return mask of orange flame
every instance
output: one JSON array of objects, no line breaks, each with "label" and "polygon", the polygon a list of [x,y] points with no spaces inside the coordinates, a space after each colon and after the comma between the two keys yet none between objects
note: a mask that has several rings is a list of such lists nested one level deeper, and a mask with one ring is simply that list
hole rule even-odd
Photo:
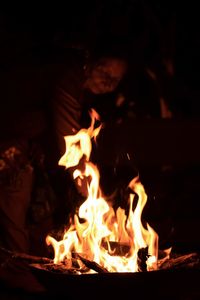
[{"label": "orange flame", "polygon": [[[66,152],[60,160],[58,164],[66,167],[66,168],[78,166],[82,157],[85,156],[85,166],[84,170],[76,169],[73,174],[74,178],[90,177],[91,179],[88,185],[88,196],[85,202],[79,208],[78,215],[75,215],[69,229],[65,232],[62,240],[57,242],[52,236],[47,236],[47,244],[53,246],[55,255],[54,259],[54,263],[59,263],[66,259],[71,259],[73,251],[84,254],[89,259],[94,261],[111,272],[134,272],[138,271],[138,251],[142,248],[148,247],[147,270],[154,270],[157,268],[158,246],[158,236],[154,230],[147,224],[147,228],[144,228],[141,219],[142,212],[147,200],[147,196],[143,186],[139,181],[138,177],[133,179],[129,184],[129,188],[136,194],[138,199],[135,199],[134,194],[130,194],[129,201],[129,213],[127,217],[124,210],[119,207],[116,212],[106,201],[103,197],[99,184],[100,175],[96,166],[89,161],[92,148],[91,139],[97,136],[102,126],[95,129],[95,120],[99,117],[94,110],[91,113],[91,126],[87,129],[81,129],[77,134],[64,137],[66,145]],[[112,243],[127,249],[121,254],[117,253],[116,249],[112,250]],[[136,207],[133,212],[133,202],[137,202]],[[80,222],[80,218],[84,220],[84,222]]]}]

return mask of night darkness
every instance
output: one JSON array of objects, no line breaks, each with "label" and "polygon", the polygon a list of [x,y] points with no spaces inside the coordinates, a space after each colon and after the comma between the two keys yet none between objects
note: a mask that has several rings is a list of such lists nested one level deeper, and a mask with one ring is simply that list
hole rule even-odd
[{"label": "night darkness", "polygon": [[[101,181],[104,192],[109,194],[118,186],[119,205],[124,205],[125,186],[132,175],[138,172],[150,199],[143,215],[160,234],[160,246],[164,248],[172,245],[174,250],[181,253],[196,251],[200,251],[200,240],[197,233],[200,223],[199,191],[200,169],[200,145],[199,140],[200,120],[200,70],[199,57],[200,49],[199,10],[190,3],[185,4],[170,0],[100,0],[68,1],[64,4],[54,3],[44,7],[28,1],[22,5],[18,3],[2,5],[0,11],[0,168],[0,210],[0,245],[11,250],[23,251],[23,239],[12,243],[12,217],[6,215],[7,198],[14,203],[14,207],[18,207],[18,202],[22,203],[22,211],[13,209],[11,214],[17,219],[24,219],[24,208],[27,212],[32,241],[30,247],[30,254],[45,256],[51,255],[44,242],[47,233],[61,228],[68,215],[75,209],[73,201],[78,200],[74,185],[67,192],[63,185],[63,181],[72,186],[69,176],[55,165],[57,151],[52,133],[51,113],[49,105],[53,97],[56,84],[62,76],[68,63],[68,54],[75,50],[86,53],[93,51],[100,41],[112,39],[127,43],[129,48],[127,52],[131,62],[131,69],[122,88],[129,102],[136,104],[136,113],[131,105],[124,108],[128,117],[124,119],[120,127],[111,120],[99,141],[99,153],[97,157],[105,179]],[[10,173],[4,174],[2,165],[5,149],[14,146],[24,150],[23,155],[15,167],[15,171],[28,162],[34,166],[34,177],[25,169],[20,173],[20,193],[12,186],[14,193],[10,193]],[[165,98],[173,116],[170,120],[161,120],[156,101],[160,94]],[[152,84],[147,75],[150,69],[157,74],[156,85]],[[8,279],[0,267],[0,278]],[[31,278],[33,282],[33,290],[41,287]],[[20,279],[15,286],[23,289]],[[127,161],[126,153],[130,153],[131,161]],[[8,216],[10,229],[5,226]],[[9,235],[4,239],[7,230]],[[107,110],[102,106],[103,113]]]},{"label": "night darkness", "polygon": [[[157,1],[138,1],[134,0],[130,1],[102,1],[98,0],[92,1],[86,1],[66,1],[65,5],[49,4],[45,7],[29,3],[23,5],[19,4],[7,5],[2,6],[0,14],[1,38],[0,63],[1,73],[1,77],[6,73],[7,79],[0,82],[4,86],[10,85],[8,72],[15,72],[16,68],[20,69],[20,65],[26,66],[35,63],[40,64],[41,69],[46,64],[52,65],[57,63],[60,56],[60,62],[62,62],[63,49],[73,46],[77,47],[82,46],[90,47],[100,38],[105,35],[113,35],[119,37],[124,37],[132,41],[136,53],[142,49],[143,53],[141,59],[145,60],[149,56],[154,56],[158,55],[158,48],[162,47],[163,54],[173,61],[175,72],[175,88],[173,101],[176,105],[180,106],[186,115],[199,116],[199,106],[198,102],[199,92],[199,36],[198,11],[195,6],[176,3],[172,1],[162,1],[162,4]],[[146,51],[141,43],[145,43]],[[1,102],[2,109],[5,103]],[[22,98],[25,97],[22,90]],[[13,94],[10,98],[16,98]],[[22,88],[18,85],[19,90]]]}]

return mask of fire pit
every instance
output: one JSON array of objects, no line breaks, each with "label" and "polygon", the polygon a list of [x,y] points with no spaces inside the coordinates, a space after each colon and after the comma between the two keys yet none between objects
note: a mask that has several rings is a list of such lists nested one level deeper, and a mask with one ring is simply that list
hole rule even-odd
[{"label": "fire pit", "polygon": [[[199,286],[200,264],[200,255],[195,253],[186,255],[174,255],[163,263],[159,270],[148,272],[122,273],[115,273],[101,272],[94,274],[87,274],[77,275],[66,271],[66,268],[62,268],[62,264],[54,264],[52,260],[48,258],[31,256],[26,254],[18,253],[14,253],[4,249],[0,248],[0,254],[4,253],[6,260],[4,257],[4,263],[1,267],[13,273],[16,282],[18,277],[23,279],[27,277],[26,285],[22,282],[23,291],[27,289],[29,283],[31,289],[39,295],[50,297],[51,296],[55,297],[61,295],[72,299],[83,298],[92,299],[102,297],[105,299],[109,298],[120,299],[125,296],[132,296],[142,298],[153,295],[155,299],[199,299],[200,293]],[[34,288],[38,286],[34,283],[31,273],[36,278],[43,288],[42,293]],[[20,274],[26,270],[25,275]]]},{"label": "fire pit", "polygon": [[50,292],[59,295],[59,293],[76,299],[79,297],[85,299],[86,296],[89,299],[100,298],[107,299],[111,297],[114,299],[120,299],[126,296],[143,298],[152,295],[156,299],[199,299],[200,294],[199,289],[199,280],[200,270],[182,270],[178,269],[176,270],[155,271],[148,273],[117,273],[95,274],[88,274],[80,276],[74,275],[55,274],[44,271],[35,272],[37,277],[47,288]]}]

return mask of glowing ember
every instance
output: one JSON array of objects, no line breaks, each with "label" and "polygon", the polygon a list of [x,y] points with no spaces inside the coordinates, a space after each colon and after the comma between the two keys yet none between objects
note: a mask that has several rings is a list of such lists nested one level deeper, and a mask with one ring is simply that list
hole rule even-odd
[{"label": "glowing ember", "polygon": [[[79,185],[85,176],[88,180],[88,196],[86,200],[80,207],[78,213],[71,222],[69,229],[65,232],[62,240],[58,241],[49,235],[46,240],[48,244],[53,246],[55,255],[54,262],[56,264],[64,260],[72,258],[72,253],[75,252],[82,254],[88,259],[97,263],[111,272],[138,272],[138,251],[142,248],[148,247],[147,270],[154,270],[157,268],[158,246],[158,237],[154,230],[147,224],[147,228],[144,228],[141,219],[142,212],[147,200],[147,196],[143,186],[140,182],[138,177],[133,179],[128,185],[134,193],[129,196],[129,212],[127,217],[124,210],[119,207],[116,212],[106,201],[103,197],[99,184],[100,175],[96,166],[89,161],[92,148],[91,139],[96,137],[102,127],[94,128],[95,122],[98,116],[94,110],[91,114],[91,126],[87,129],[81,129],[77,134],[64,137],[66,144],[66,152],[58,163],[68,168],[77,166],[77,169],[73,172],[74,179],[79,179]],[[113,249],[112,245],[121,245],[127,250],[122,254]],[[84,156],[84,170],[78,166],[80,161]],[[137,194],[137,200],[134,195]],[[133,202],[135,208],[133,211]]]}]

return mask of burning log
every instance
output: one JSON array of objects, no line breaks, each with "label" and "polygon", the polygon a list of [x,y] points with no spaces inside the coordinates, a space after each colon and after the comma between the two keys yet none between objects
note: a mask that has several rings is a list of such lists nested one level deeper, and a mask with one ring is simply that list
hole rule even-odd
[{"label": "burning log", "polygon": [[93,261],[91,261],[81,256],[80,254],[76,253],[75,252],[75,256],[79,259],[80,259],[83,264],[90,269],[95,271],[99,273],[108,273],[108,270],[100,266],[100,265]]},{"label": "burning log", "polygon": [[[57,264],[53,263],[43,263],[45,264],[39,263],[31,264],[31,267],[38,268],[36,269],[41,269],[57,273],[68,274],[83,274],[91,270],[93,270],[98,273],[108,273],[108,271],[95,262],[87,259],[85,258],[81,255],[77,253],[73,253],[73,258],[64,260],[64,261]],[[78,263],[78,259],[82,262],[84,266],[82,268]]]},{"label": "burning log", "polygon": [[181,255],[176,255],[176,256],[164,261],[160,260],[158,263],[159,270],[160,269],[164,270],[166,269],[185,268],[189,269],[193,268],[200,269],[200,255],[196,253],[189,253],[191,254]]},{"label": "burning log", "polygon": [[103,241],[101,245],[102,245],[102,247],[108,251],[110,255],[117,256],[124,256],[129,253],[130,249],[130,245],[125,244],[118,242],[111,241],[107,242]]},{"label": "burning log", "polygon": [[[73,253],[73,258],[70,260],[66,260],[61,263],[56,264],[52,262],[46,263],[35,263],[30,265],[35,268],[52,272],[66,274],[75,274],[80,275],[86,273],[90,270],[93,270],[98,273],[109,273],[109,271],[95,262],[85,258],[79,253]],[[192,254],[180,255],[173,255],[174,257],[167,259],[162,259],[158,260],[158,270],[186,269],[195,269],[200,270],[200,255],[197,253],[190,253]],[[141,248],[138,253],[138,272],[147,272],[147,266],[146,261],[149,256],[146,248]],[[78,259],[82,262],[84,266],[82,268],[78,263]],[[20,260],[24,257],[20,256]]]},{"label": "burning log", "polygon": [[[2,268],[5,264],[6,266],[7,261],[15,260],[19,260],[27,262],[31,266],[40,269],[44,269],[50,271],[66,274],[79,274],[87,272],[90,269],[95,271],[98,273],[108,273],[108,271],[95,262],[87,259],[77,253],[73,253],[74,258],[64,260],[62,263],[57,264],[56,265],[52,259],[44,257],[40,257],[31,255],[24,253],[19,253],[13,252],[4,248],[0,247],[0,251],[4,254],[6,255],[6,259],[4,263],[0,265]],[[85,267],[81,268],[78,263],[78,259],[79,260],[83,263]]]},{"label": "burning log", "polygon": [[37,269],[44,270],[55,273],[67,274],[69,275],[78,274],[76,275],[81,274],[80,270],[73,267],[70,267],[70,268],[66,266],[65,262],[57,264],[52,263],[46,264],[30,264],[30,266]]},{"label": "burning log", "polygon": [[[37,269],[44,270],[51,272],[71,275],[76,274],[78,275],[86,273],[90,270],[93,270],[98,273],[109,273],[109,271],[95,262],[88,259],[84,258],[81,254],[73,252],[73,258],[69,259],[65,259],[62,263],[55,264],[52,259],[44,257],[40,257],[26,254],[13,252],[4,248],[0,247],[0,252],[5,255],[4,263],[0,263],[2,268],[6,268],[7,263],[12,264],[12,262],[19,261],[28,263],[29,266]],[[180,255],[174,254],[168,259],[158,259],[158,270],[183,269],[196,269],[200,270],[200,253],[189,253],[191,254]],[[138,251],[138,272],[146,272],[147,270],[146,262],[148,255],[147,248],[143,248]],[[78,260],[82,262],[84,266],[80,267]]]}]

